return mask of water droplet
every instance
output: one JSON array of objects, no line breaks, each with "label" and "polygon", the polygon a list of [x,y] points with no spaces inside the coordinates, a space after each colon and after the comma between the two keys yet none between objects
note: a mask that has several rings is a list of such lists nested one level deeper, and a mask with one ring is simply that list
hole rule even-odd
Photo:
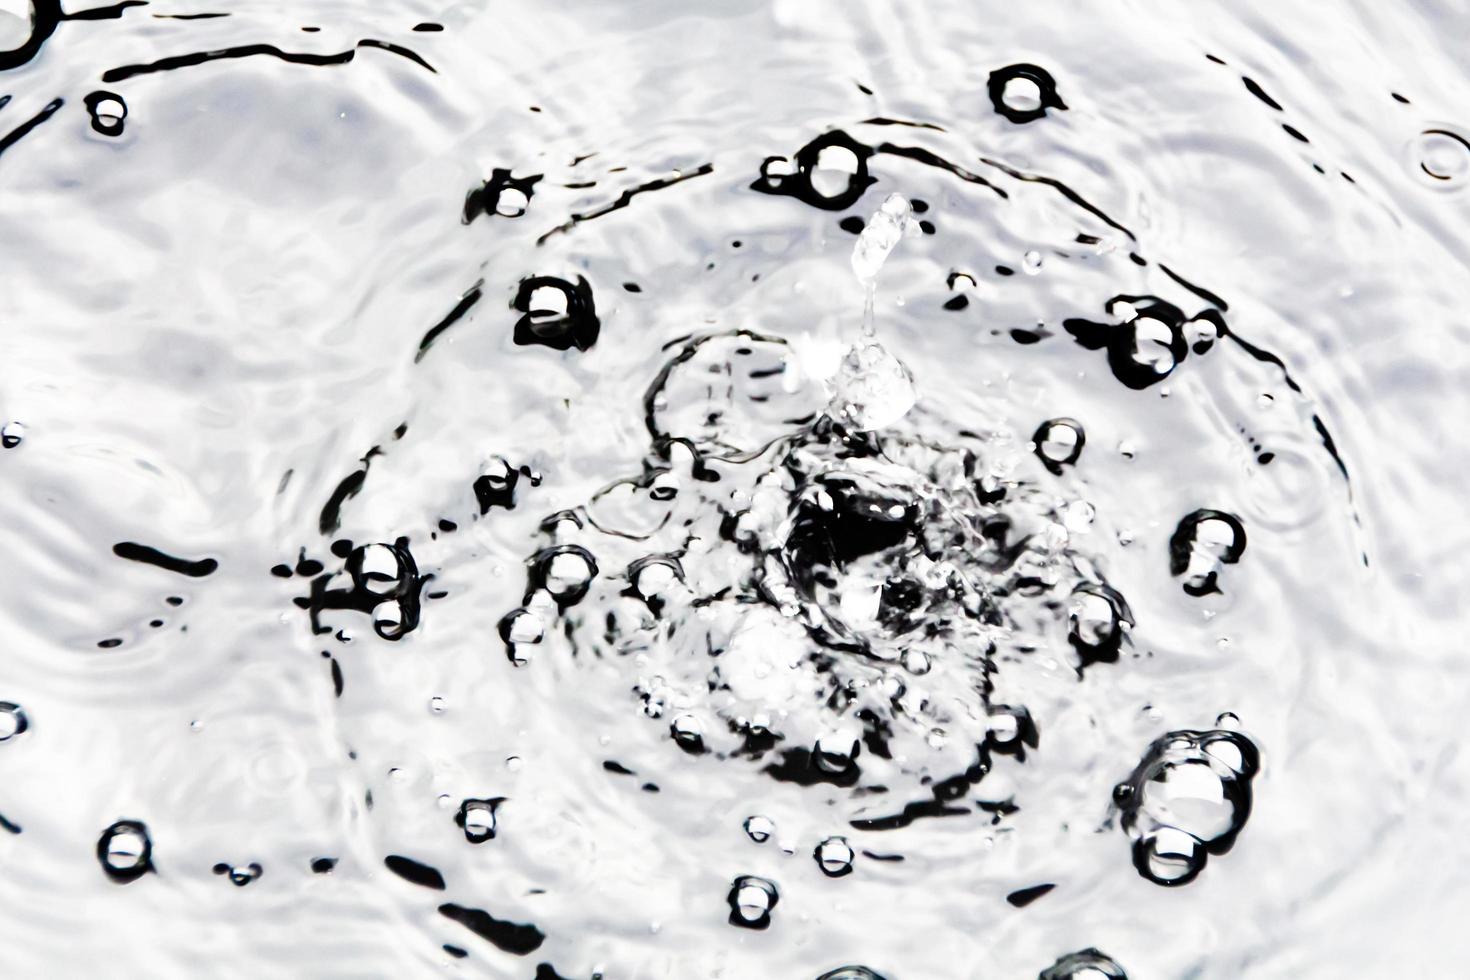
[{"label": "water droplet", "polygon": [[893,250],[913,223],[911,205],[902,194],[890,194],[869,221],[855,244],[851,256],[851,266],[859,281],[865,284],[872,283]]},{"label": "water droplet", "polygon": [[154,870],[151,861],[152,844],[145,825],[138,821],[124,819],[114,823],[104,830],[98,841],[96,848],[97,857],[105,873],[114,881],[121,884],[129,883]]},{"label": "water droplet", "polygon": [[0,743],[5,742],[25,732],[29,726],[28,718],[25,712],[19,705],[6,701],[0,701]]},{"label": "water droplet", "polygon": [[1023,272],[1029,275],[1035,275],[1039,273],[1043,264],[1043,258],[1039,251],[1029,250],[1023,254],[1022,268]]},{"label": "water droplet", "polygon": [[844,877],[853,871],[854,854],[853,850],[844,837],[834,836],[825,839],[818,844],[812,854],[823,874],[829,877]]},{"label": "water droplet", "polygon": [[127,107],[122,97],[114,93],[105,91],[94,91],[85,97],[84,103],[91,117],[91,126],[94,131],[105,136],[114,137],[121,135],[124,129],[124,122],[128,113]]},{"label": "water droplet", "polygon": [[753,842],[760,844],[769,840],[776,830],[776,825],[769,818],[758,815],[752,815],[745,820],[743,826],[746,833]]},{"label": "water droplet", "polygon": [[586,595],[598,570],[594,556],[586,549],[577,545],[561,545],[538,552],[531,560],[532,566],[528,591],[543,588],[550,593],[559,607],[565,608],[580,602]]},{"label": "water droplet", "polygon": [[541,174],[517,178],[506,168],[493,168],[491,178],[480,187],[470,192],[465,201],[463,221],[468,224],[481,214],[515,218],[525,214],[534,191],[534,185],[542,179]]},{"label": "water droplet", "polygon": [[505,798],[496,797],[484,799],[465,799],[461,804],[454,821],[463,831],[467,841],[477,844],[493,839],[496,835],[497,828],[496,811]]},{"label": "water droplet", "polygon": [[509,613],[499,621],[498,631],[506,647],[507,655],[513,665],[522,666],[529,662],[526,648],[541,643],[545,633],[545,625],[540,616],[522,607]]},{"label": "water droplet", "polygon": [[1085,583],[1074,589],[1068,609],[1069,643],[1081,658],[1080,668],[1099,662],[1116,662],[1126,631],[1134,625],[1131,612],[1122,595],[1110,587],[1100,583]]},{"label": "water droplet", "polygon": [[912,376],[906,367],[881,344],[874,342],[861,342],[849,348],[842,361],[835,381],[830,413],[861,431],[871,431],[889,426],[904,416],[915,404],[917,395]]},{"label": "water droplet", "polygon": [[430,698],[429,705],[430,712],[436,714],[443,714],[447,709],[447,705],[444,698],[439,696],[435,696]]},{"label": "water droplet", "polygon": [[1067,954],[1061,957],[1051,966],[1042,971],[1037,980],[1127,980],[1127,975],[1120,965],[1110,957],[1093,947],[1076,952]]},{"label": "water droplet", "polygon": [[23,441],[25,433],[25,427],[23,423],[16,421],[10,421],[0,428],[0,447],[11,449],[18,447]]},{"label": "water droplet", "polygon": [[738,927],[759,930],[765,929],[770,925],[771,915],[779,900],[779,895],[776,885],[767,879],[742,874],[733,881],[727,897],[727,902],[730,908],[729,923]]},{"label": "water droplet", "polygon": [[1172,731],[1154,742],[1129,778],[1114,789],[1114,803],[1122,813],[1121,827],[1133,840],[1134,867],[1148,880],[1164,885],[1183,885],[1193,880],[1203,869],[1209,855],[1227,853],[1244,826],[1251,810],[1251,782],[1259,767],[1259,753],[1253,742],[1239,731],[1218,729],[1210,731]]}]

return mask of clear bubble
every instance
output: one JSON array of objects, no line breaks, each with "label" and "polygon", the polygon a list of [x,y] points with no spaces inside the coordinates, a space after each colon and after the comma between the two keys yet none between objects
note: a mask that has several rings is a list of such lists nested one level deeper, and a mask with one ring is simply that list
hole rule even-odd
[{"label": "clear bubble", "polygon": [[1039,273],[1043,265],[1043,258],[1040,252],[1034,250],[1030,250],[1024,253],[1022,261],[1022,268],[1025,273],[1029,275],[1035,275]]},{"label": "clear bubble", "polygon": [[0,701],[0,742],[5,742],[25,732],[29,726],[29,720],[25,712],[19,705],[6,701]]},{"label": "clear bubble", "polygon": [[853,872],[854,852],[845,837],[835,836],[824,839],[818,844],[813,855],[822,873],[828,877],[843,877]]},{"label": "clear bubble", "polygon": [[727,896],[727,902],[730,908],[729,923],[738,927],[759,930],[765,929],[770,925],[771,915],[779,900],[779,895],[776,885],[767,879],[743,874],[734,880]]},{"label": "clear bubble", "polygon": [[1227,853],[1244,826],[1251,810],[1251,781],[1259,767],[1259,752],[1252,741],[1239,731],[1218,729],[1209,731],[1180,730],[1168,734],[1155,741],[1129,779],[1114,789],[1114,802],[1122,813],[1121,826],[1134,841],[1134,864],[1142,876],[1160,885],[1181,885],[1193,880],[1203,869],[1209,855]]},{"label": "clear bubble", "polygon": [[776,830],[776,825],[769,818],[759,815],[752,815],[745,820],[743,826],[748,837],[755,843],[764,843],[770,839]]},{"label": "clear bubble", "polygon": [[1080,457],[1085,443],[1085,434],[1081,423],[1069,418],[1055,418],[1042,423],[1033,436],[1033,447],[1037,456],[1050,472],[1059,474],[1063,467],[1075,464]]},{"label": "clear bubble", "polygon": [[461,804],[454,821],[463,831],[467,842],[478,844],[492,839],[496,836],[497,828],[496,811],[505,798],[498,797],[482,799],[465,799]]},{"label": "clear bubble", "polygon": [[119,820],[104,830],[98,841],[96,851],[98,859],[109,878],[118,883],[128,883],[153,870],[151,859],[152,843],[144,823],[133,820]]},{"label": "clear bubble", "polygon": [[1127,980],[1127,975],[1121,966],[1113,959],[1095,948],[1089,948],[1077,952],[1066,954],[1039,974],[1038,980]]}]

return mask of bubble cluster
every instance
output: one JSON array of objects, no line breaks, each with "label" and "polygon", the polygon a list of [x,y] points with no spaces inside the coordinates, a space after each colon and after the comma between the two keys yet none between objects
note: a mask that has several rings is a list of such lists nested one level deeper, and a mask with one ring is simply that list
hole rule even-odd
[{"label": "bubble cluster", "polygon": [[1209,855],[1221,855],[1230,850],[1249,817],[1252,801],[1251,782],[1259,768],[1259,751],[1250,739],[1238,731],[1219,729],[1206,731],[1178,730],[1155,740],[1129,778],[1115,787],[1113,796],[1124,832],[1133,840],[1133,862],[1140,875],[1157,884],[1176,887],[1193,881],[1204,868]]},{"label": "bubble cluster", "polygon": [[778,156],[767,157],[761,167],[761,177],[750,186],[756,191],[768,194],[794,197],[814,207],[831,211],[844,210],[856,203],[875,180],[869,173],[868,162],[874,151],[855,140],[842,130],[832,130],[802,147],[791,160]]},{"label": "bubble cluster", "polygon": [[262,866],[258,863],[253,862],[243,867],[233,866],[227,863],[222,862],[214,865],[213,874],[227,876],[230,883],[238,887],[245,887],[262,876],[263,870]]},{"label": "bubble cluster", "polygon": [[1105,350],[1113,376],[1130,389],[1143,390],[1165,380],[1187,358],[1192,346],[1196,354],[1205,354],[1228,329],[1218,311],[1208,308],[1190,319],[1176,306],[1153,296],[1119,295],[1108,301],[1104,309],[1116,320],[1109,324],[1076,317],[1064,320],[1063,326],[1079,345],[1089,350]]}]

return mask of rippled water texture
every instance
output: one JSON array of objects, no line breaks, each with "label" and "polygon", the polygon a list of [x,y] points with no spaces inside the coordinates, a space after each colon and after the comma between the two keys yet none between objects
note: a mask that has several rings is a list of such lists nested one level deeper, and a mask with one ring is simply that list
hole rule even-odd
[{"label": "rippled water texture", "polygon": [[[1460,594],[1470,581],[1464,508],[1470,165],[1462,9],[1426,4],[989,4],[868,2],[321,4],[0,0],[0,908],[0,971],[9,976],[450,976],[550,978],[1193,978],[1459,975],[1465,961],[1465,668]],[[893,194],[878,250],[850,262],[856,237]],[[875,280],[870,335],[857,272]]]}]

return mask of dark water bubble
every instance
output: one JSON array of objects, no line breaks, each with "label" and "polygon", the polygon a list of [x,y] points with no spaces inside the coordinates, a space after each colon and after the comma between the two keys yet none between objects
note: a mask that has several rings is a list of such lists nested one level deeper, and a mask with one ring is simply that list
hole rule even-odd
[{"label": "dark water bubble", "polygon": [[508,168],[494,168],[490,179],[467,195],[463,215],[463,223],[468,224],[481,214],[513,218],[524,216],[534,193],[534,185],[543,178],[540,174],[516,178]]},{"label": "dark water bubble", "polygon": [[112,881],[122,884],[129,883],[154,870],[151,860],[152,842],[145,825],[139,821],[124,819],[114,823],[104,830],[96,844],[96,853],[104,871]]},{"label": "dark water bubble", "polygon": [[775,884],[767,879],[749,875],[742,875],[735,878],[727,895],[727,902],[730,908],[729,923],[738,927],[757,930],[769,928],[772,913],[779,901],[779,893]]},{"label": "dark water bubble", "polygon": [[459,813],[454,814],[454,821],[465,834],[465,839],[472,843],[484,843],[495,838],[495,813],[506,800],[503,796],[493,796],[487,799],[468,799],[460,804]]},{"label": "dark water bubble", "polygon": [[578,276],[576,284],[551,276],[532,276],[521,281],[511,307],[522,313],[514,328],[513,343],[522,346],[539,345],[562,351],[575,347],[582,352],[590,349],[598,340],[600,327],[591,286],[584,277]]},{"label": "dark water bubble", "polygon": [[687,753],[697,755],[705,752],[703,729],[697,718],[690,714],[684,713],[674,717],[670,724],[670,734],[680,748]]},{"label": "dark water bubble", "polygon": [[841,130],[832,130],[802,147],[791,161],[784,157],[767,157],[761,167],[761,176],[750,187],[765,194],[794,197],[812,206],[831,211],[844,210],[856,203],[875,180],[869,173],[868,162],[874,151]]},{"label": "dark water bubble", "polygon": [[768,818],[761,815],[753,815],[744,820],[743,827],[750,840],[758,844],[767,842],[775,832],[777,826]]},{"label": "dark water bubble", "polygon": [[1115,960],[1095,948],[1089,948],[1064,955],[1040,973],[1037,980],[1127,980],[1126,972]]},{"label": "dark water bubble", "polygon": [[1114,802],[1121,814],[1121,827],[1133,840],[1133,863],[1143,878],[1167,886],[1188,884],[1203,870],[1209,855],[1226,854],[1247,822],[1252,804],[1251,781],[1259,769],[1259,750],[1247,736],[1235,730],[1218,729],[1206,731],[1178,730],[1155,740],[1129,778],[1114,788]]},{"label": "dark water bubble", "polygon": [[498,457],[488,462],[474,482],[472,486],[481,515],[487,514],[490,509],[498,507],[508,510],[514,509],[516,500],[516,489],[522,474],[507,461]]},{"label": "dark water bubble", "polygon": [[17,704],[6,701],[0,701],[0,743],[6,742],[24,733],[29,727],[28,717],[23,709]]},{"label": "dark water bubble", "polygon": [[23,423],[16,421],[10,421],[0,428],[0,447],[11,449],[18,447],[23,441],[25,433],[25,427]]},{"label": "dark water bubble", "polygon": [[14,23],[17,19],[7,14],[0,22],[0,72],[25,64],[34,58],[54,32],[63,15],[59,0],[29,0],[28,23]]},{"label": "dark water bubble", "polygon": [[544,620],[535,612],[521,607],[508,613],[499,621],[498,632],[506,647],[508,657],[515,666],[523,666],[529,662],[527,648],[541,643],[545,635],[546,627]]},{"label": "dark water bubble", "polygon": [[992,71],[988,80],[987,91],[994,110],[1011,122],[1021,124],[1031,122],[1044,117],[1049,109],[1064,110],[1068,108],[1058,95],[1055,80],[1047,70],[1032,64],[1020,63]]},{"label": "dark water bubble", "polygon": [[263,867],[257,863],[251,863],[244,867],[236,867],[222,862],[214,865],[213,872],[217,875],[227,875],[231,883],[238,887],[244,887],[259,878],[263,873]]},{"label": "dark water bubble", "polygon": [[836,836],[826,838],[817,845],[813,853],[814,860],[825,876],[835,878],[852,874],[855,854],[845,837]]},{"label": "dark water bubble", "polygon": [[530,561],[527,600],[528,604],[535,590],[544,589],[555,601],[559,607],[564,608],[577,604],[586,596],[599,569],[592,553],[580,545],[559,545],[539,551]]},{"label": "dark water bubble", "polygon": [[124,122],[128,113],[127,107],[121,96],[111,92],[98,90],[86,96],[84,101],[91,118],[92,129],[102,135],[112,137],[121,135],[124,129]]},{"label": "dark water bubble", "polygon": [[1107,312],[1118,320],[1113,323],[1101,323],[1078,318],[1065,319],[1063,326],[1082,347],[1092,350],[1106,349],[1110,369],[1117,379],[1131,389],[1142,390],[1165,379],[1186,357],[1189,349],[1182,327],[1184,320],[1183,313],[1175,306],[1151,296],[1124,296],[1113,297],[1106,305]]},{"label": "dark water bubble", "polygon": [[1186,516],[1179,524],[1170,539],[1169,547],[1171,575],[1184,578],[1183,589],[1189,595],[1198,596],[1219,592],[1218,577],[1221,566],[1238,562],[1246,547],[1246,534],[1243,523],[1233,514],[1211,509],[1200,509]]},{"label": "dark water bubble", "polygon": [[1068,641],[1081,658],[1081,668],[1096,662],[1115,662],[1127,632],[1134,624],[1131,611],[1122,595],[1112,588],[1102,583],[1083,583],[1074,590],[1068,605]]},{"label": "dark water bubble", "polygon": [[841,967],[823,974],[816,980],[885,980],[882,976],[865,966],[850,965]]},{"label": "dark water bubble", "polygon": [[1036,455],[1050,472],[1059,475],[1065,466],[1074,465],[1081,455],[1085,442],[1085,432],[1080,422],[1070,418],[1055,418],[1042,423],[1033,435],[1033,447]]}]

